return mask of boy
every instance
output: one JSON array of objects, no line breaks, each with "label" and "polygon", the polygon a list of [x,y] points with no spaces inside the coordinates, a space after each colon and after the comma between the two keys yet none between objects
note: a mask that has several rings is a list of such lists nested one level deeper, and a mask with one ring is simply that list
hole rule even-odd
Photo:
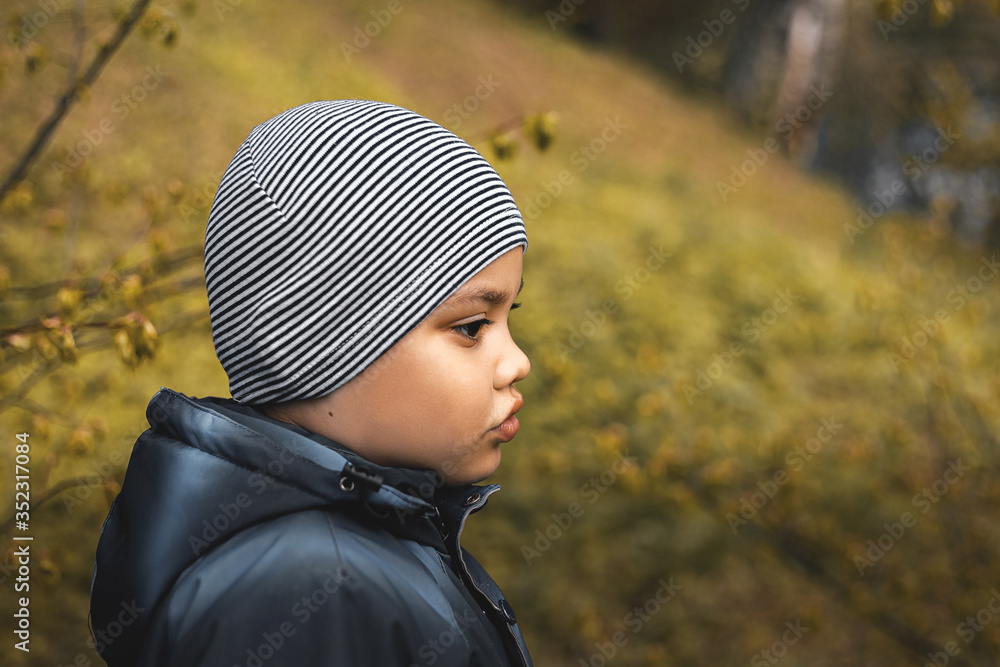
[{"label": "boy", "polygon": [[511,339],[506,321],[520,287],[526,236],[521,216],[503,181],[474,149],[432,121],[393,105],[358,100],[310,103],[285,112],[253,129],[227,169],[210,212],[206,235],[205,266],[214,342],[234,399],[193,399],[162,388],[146,410],[151,427],[135,444],[122,489],[101,532],[92,590],[91,622],[96,648],[109,665],[256,667],[294,666],[531,665],[513,611],[493,581],[458,543],[464,523],[499,486],[472,487],[498,467],[502,444],[515,437],[522,398],[513,385],[529,373],[529,360]]}]

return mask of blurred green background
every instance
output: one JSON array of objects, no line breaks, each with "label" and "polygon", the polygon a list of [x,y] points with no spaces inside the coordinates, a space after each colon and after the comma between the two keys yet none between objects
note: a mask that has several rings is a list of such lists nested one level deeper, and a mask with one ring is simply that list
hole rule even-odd
[{"label": "blurred green background", "polygon": [[[214,189],[233,152],[254,125],[291,106],[316,99],[373,98],[407,106],[451,128],[494,161],[525,214],[529,238],[522,308],[512,316],[515,335],[533,362],[520,431],[495,478],[505,489],[469,526],[466,541],[512,600],[537,665],[995,665],[1000,659],[1000,483],[1000,364],[998,28],[997,2],[891,1],[674,2],[387,0],[338,2],[228,0],[146,3],[13,0],[2,8],[5,36],[0,45],[0,179],[26,168],[0,185],[0,431],[4,525],[2,665],[101,665],[88,643],[87,608],[94,549],[150,398],[161,385],[196,396],[229,394],[213,352],[199,249]],[[14,480],[18,433],[30,433],[31,652],[15,650]],[[37,132],[56,116],[51,133],[32,151]]]}]

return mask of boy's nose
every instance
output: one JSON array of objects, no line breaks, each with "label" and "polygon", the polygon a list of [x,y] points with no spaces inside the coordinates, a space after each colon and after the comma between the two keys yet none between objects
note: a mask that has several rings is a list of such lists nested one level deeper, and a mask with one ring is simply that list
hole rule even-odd
[{"label": "boy's nose", "polygon": [[529,359],[508,334],[506,344],[499,361],[494,380],[495,389],[502,389],[525,378],[530,371],[531,364]]}]

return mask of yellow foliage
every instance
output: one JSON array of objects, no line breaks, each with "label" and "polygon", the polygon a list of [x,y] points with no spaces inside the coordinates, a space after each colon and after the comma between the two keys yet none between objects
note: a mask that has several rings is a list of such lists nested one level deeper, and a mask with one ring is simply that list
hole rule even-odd
[{"label": "yellow foliage", "polygon": [[523,126],[523,131],[528,141],[540,151],[546,151],[551,145],[554,140],[556,128],[558,121],[558,115],[552,111],[528,116],[524,119]]},{"label": "yellow foliage", "polygon": [[903,0],[876,0],[876,8],[881,19],[886,20],[890,20],[901,11]]},{"label": "yellow foliage", "polygon": [[954,15],[955,8],[953,0],[932,0],[930,4],[930,19],[931,25],[938,27],[942,27],[950,23]]},{"label": "yellow foliage", "polygon": [[110,477],[105,480],[104,485],[105,497],[109,507],[121,490],[121,486],[114,478]]},{"label": "yellow foliage", "polygon": [[46,360],[50,360],[59,355],[58,351],[46,332],[41,332],[31,336],[31,348],[35,350]]},{"label": "yellow foliage", "polygon": [[28,43],[24,50],[25,66],[26,71],[30,74],[35,74],[42,70],[48,62],[50,58],[49,50],[39,42],[33,41]]},{"label": "yellow foliage", "polygon": [[132,313],[117,322],[117,329],[113,336],[113,342],[121,361],[131,368],[135,368],[143,361],[154,356],[159,346],[159,340],[157,332],[152,323],[145,317],[137,313]]},{"label": "yellow foliage", "polygon": [[509,132],[502,132],[492,135],[489,139],[489,145],[495,159],[499,161],[507,161],[514,158],[518,150],[519,145],[513,134]]},{"label": "yellow foliage", "polygon": [[121,297],[128,308],[135,309],[140,306],[143,293],[143,282],[142,277],[138,274],[131,274],[121,281]]},{"label": "yellow foliage", "polygon": [[614,424],[595,433],[595,445],[597,450],[602,454],[609,458],[613,458],[625,448],[628,432],[626,427],[621,424]]},{"label": "yellow foliage", "polygon": [[636,403],[636,410],[640,416],[648,418],[653,417],[661,412],[663,405],[663,401],[660,393],[649,392],[640,396]]},{"label": "yellow foliage", "polygon": [[51,588],[58,586],[62,579],[62,574],[60,569],[53,558],[52,553],[50,549],[43,549],[39,554],[37,561],[37,572],[43,584]]},{"label": "yellow foliage", "polygon": [[67,442],[67,450],[70,455],[82,457],[89,456],[94,452],[95,444],[95,440],[94,435],[91,429],[85,426],[81,426],[72,431]]},{"label": "yellow foliage", "polygon": [[142,188],[141,195],[142,202],[147,212],[152,216],[156,216],[163,208],[164,203],[158,189],[153,185],[147,185]]},{"label": "yellow foliage", "polygon": [[45,414],[37,413],[32,416],[31,425],[32,433],[42,439],[47,441],[51,436],[51,421]]},{"label": "yellow foliage", "polygon": [[702,468],[700,478],[702,483],[709,486],[726,486],[730,485],[735,481],[740,470],[740,463],[734,458],[723,458],[714,460]]},{"label": "yellow foliage", "polygon": [[593,389],[594,395],[599,403],[609,403],[614,402],[617,396],[617,388],[614,380],[609,378],[603,378],[593,383]]},{"label": "yellow foliage", "polygon": [[669,482],[662,492],[665,499],[682,509],[688,511],[694,511],[699,505],[698,501],[691,489],[687,484],[680,482]]},{"label": "yellow foliage", "polygon": [[95,416],[88,419],[86,424],[99,442],[104,440],[108,433],[109,427],[107,420],[102,416]]},{"label": "yellow foliage", "polygon": [[[371,8],[355,3],[243,3],[220,21],[210,9],[188,22],[199,3],[182,0],[175,16],[158,6],[141,23],[151,43],[133,40],[82,101],[39,163],[1,203],[0,297],[8,315],[2,331],[5,397],[42,360],[63,363],[3,416],[10,432],[25,424],[50,482],[88,474],[111,454],[125,454],[144,424],[144,403],[162,384],[200,395],[226,393],[205,319],[160,343],[156,326],[205,307],[203,292],[174,293],[161,260],[176,248],[201,242],[214,184],[247,130],[277,110],[331,93],[393,100],[431,113],[468,94],[457,82],[474,80],[485,62],[495,63],[502,86],[463,127],[471,133],[537,103],[559,111],[531,115],[485,142],[525,213],[534,204],[525,263],[525,307],[515,318],[515,336],[531,359],[522,431],[504,454],[503,491],[476,520],[470,550],[487,554],[535,647],[556,667],[574,665],[619,628],[624,614],[652,594],[651,582],[674,575],[685,587],[621,652],[620,664],[740,664],[775,641],[785,622],[799,615],[812,630],[787,661],[851,664],[846,636],[857,637],[872,664],[896,664],[907,658],[869,628],[870,614],[883,614],[938,642],[954,628],[950,599],[967,615],[997,579],[995,522],[1000,500],[992,469],[1000,416],[998,281],[986,282],[958,308],[948,294],[977,274],[982,258],[949,242],[950,219],[961,201],[936,198],[929,224],[890,214],[848,244],[840,233],[858,205],[773,155],[723,207],[714,200],[716,181],[745,160],[756,139],[732,130],[710,102],[693,101],[595,51],[587,51],[504,17],[480,2],[413,3],[356,63],[344,64],[336,45]],[[84,631],[92,543],[119,484],[117,465],[93,500],[70,517],[57,508],[44,518],[70,547],[54,556],[64,575],[58,602]],[[143,67],[160,60],[169,77],[77,167],[56,178],[46,166],[90,134]],[[862,577],[851,560],[913,506],[913,495],[941,480],[946,460],[975,466]],[[932,73],[941,96],[930,105],[935,122],[959,124],[969,89],[964,75],[943,68]],[[572,502],[586,510],[529,569],[516,548]],[[79,651],[74,635],[39,613],[38,637],[56,648],[37,659],[52,664]],[[591,312],[607,315],[599,333],[564,355],[557,347]],[[607,488],[581,485],[621,454],[637,458]],[[5,100],[33,100],[24,72],[11,66]],[[907,356],[905,344],[943,308],[949,319]],[[20,107],[10,118],[9,137],[28,137],[37,119]],[[525,72],[495,55],[516,44],[516,59],[548,64]],[[936,25],[951,20],[952,3],[936,1],[928,8]],[[818,582],[818,568],[849,593],[844,601]],[[65,24],[42,32],[42,47],[53,53]],[[877,11],[888,19],[900,11],[900,0],[880,0]],[[797,539],[816,562],[805,566],[790,555]],[[32,302],[19,288],[61,284]],[[612,140],[603,120],[620,114],[624,130]],[[429,53],[455,70],[445,75],[420,60]],[[88,49],[105,44],[114,27],[101,24]],[[768,503],[751,516],[743,502],[754,494]],[[29,80],[58,75],[57,90],[65,72],[48,65]],[[820,442],[820,419],[843,426]],[[787,311],[773,309],[779,290],[792,294]],[[743,511],[750,517],[734,530],[725,517]],[[547,151],[512,158],[522,143]],[[946,161],[975,143],[962,141],[941,158]],[[661,247],[673,254],[662,264],[648,253]],[[538,194],[561,188],[544,210]],[[956,579],[951,556],[970,564]],[[479,40],[485,23],[501,37]],[[427,53],[410,53],[416,38]]]},{"label": "yellow foliage", "polygon": [[70,364],[76,364],[79,358],[79,354],[73,334],[72,330],[68,325],[60,328],[56,335],[56,344],[61,356],[62,360]]},{"label": "yellow foliage", "polygon": [[9,267],[5,265],[0,265],[0,300],[5,300],[12,294],[13,288],[13,283]]},{"label": "yellow foliage", "polygon": [[67,217],[66,213],[62,208],[56,207],[52,207],[45,212],[44,217],[44,223],[46,227],[55,232],[61,231],[65,229],[67,221]]},{"label": "yellow foliage", "polygon": [[175,177],[167,181],[166,188],[167,192],[175,203],[180,200],[184,193],[184,186],[181,180]]},{"label": "yellow foliage", "polygon": [[618,473],[618,480],[627,494],[636,494],[646,488],[646,480],[640,469],[637,466],[631,465]]},{"label": "yellow foliage", "polygon": [[35,200],[33,190],[31,184],[26,181],[21,181],[8,192],[0,204],[0,213],[11,216],[24,214],[30,211]]},{"label": "yellow foliage", "polygon": [[64,287],[59,289],[56,295],[56,303],[57,309],[63,318],[70,318],[80,306],[83,298],[83,293],[78,289],[68,287]]},{"label": "yellow foliage", "polygon": [[679,461],[680,455],[676,440],[672,438],[666,438],[659,446],[646,465],[650,475],[653,479],[660,478],[670,473],[670,467]]},{"label": "yellow foliage", "polygon": [[161,229],[153,229],[147,236],[147,242],[149,246],[151,257],[156,261],[163,258],[163,256],[172,250],[172,244],[169,235]]},{"label": "yellow foliage", "polygon": [[129,333],[124,327],[117,330],[113,336],[113,342],[120,360],[127,365],[133,368],[138,365],[138,359]]}]

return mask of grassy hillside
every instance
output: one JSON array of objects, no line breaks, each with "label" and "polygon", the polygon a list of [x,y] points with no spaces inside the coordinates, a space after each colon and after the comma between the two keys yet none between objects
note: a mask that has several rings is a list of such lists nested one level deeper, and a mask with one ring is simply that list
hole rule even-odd
[{"label": "grassy hillside", "polygon": [[[471,525],[467,543],[508,591],[539,665],[599,665],[611,646],[618,665],[744,664],[782,653],[784,664],[877,664],[911,660],[956,638],[956,624],[985,605],[995,581],[998,431],[998,293],[990,256],[951,246],[934,225],[886,219],[850,241],[843,227],[856,221],[856,203],[774,154],[723,201],[718,188],[770,138],[742,133],[715,103],[682,96],[634,62],[574,45],[544,20],[513,19],[488,3],[441,0],[402,3],[396,15],[377,2],[234,3],[162,4],[161,24],[131,38],[0,213],[0,259],[17,287],[46,283],[69,273],[83,280],[200,242],[213,188],[237,146],[255,124],[288,107],[314,99],[375,98],[404,105],[447,125],[488,154],[493,129],[527,114],[552,111],[559,116],[555,145],[540,154],[523,141],[515,159],[497,164],[529,221],[523,306],[514,316],[515,331],[533,362],[520,432],[496,477],[506,488]],[[193,395],[228,395],[206,319],[162,337],[156,357],[132,371],[107,350],[88,353],[43,381],[19,405],[0,414],[3,433],[30,432],[41,470],[54,481],[113,467],[119,480],[149,397],[162,385]],[[35,510],[38,584],[31,599],[37,623],[30,657],[0,645],[3,664],[100,664],[87,644],[86,609],[93,550],[115,485],[96,482]],[[44,99],[61,85],[70,17],[61,11],[37,35],[49,50],[49,63],[33,76],[23,74],[25,54],[4,46],[0,167],[5,171],[48,106]],[[196,287],[160,303],[140,292],[133,299],[158,327],[207,307]],[[56,304],[15,291],[1,306],[5,329]],[[1000,623],[978,631],[953,664],[997,658]],[[144,272],[144,289],[171,291],[199,274],[196,265],[163,280]],[[18,352],[7,342],[2,391],[14,390]],[[917,519],[900,537],[878,540],[907,511]],[[941,488],[949,463],[960,459],[968,472]],[[92,145],[84,165],[62,170],[84,142]],[[179,29],[173,48],[159,42],[172,20]],[[97,26],[113,27],[105,8],[91,8]],[[668,603],[656,595],[671,581],[681,587]],[[883,556],[867,556],[869,539],[883,546]],[[14,459],[4,456],[0,470],[10,480]],[[564,517],[575,503],[583,510],[567,527]],[[809,628],[802,636],[785,634],[788,623]],[[926,511],[914,496],[932,488]]]}]

